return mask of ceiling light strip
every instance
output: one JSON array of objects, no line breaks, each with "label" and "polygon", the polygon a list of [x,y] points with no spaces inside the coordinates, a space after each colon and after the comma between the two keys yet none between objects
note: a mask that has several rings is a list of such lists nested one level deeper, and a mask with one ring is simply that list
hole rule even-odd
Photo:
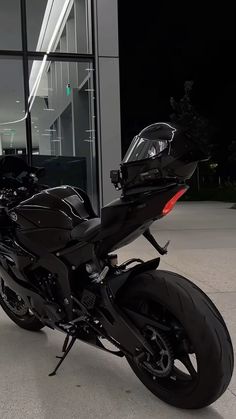
[{"label": "ceiling light strip", "polygon": [[[28,100],[29,107],[29,111],[31,111],[34,102],[39,86],[42,76],[45,67],[48,54],[51,52],[54,43],[59,30],[62,23],[68,7],[71,0],[66,0],[63,7],[60,15],[56,25],[52,36],[48,46],[47,52],[44,56],[34,85],[30,93]],[[28,115],[28,111],[27,111],[24,116],[24,117],[18,120],[10,121],[8,122],[0,123],[0,126],[19,123],[24,121],[27,117]]]}]

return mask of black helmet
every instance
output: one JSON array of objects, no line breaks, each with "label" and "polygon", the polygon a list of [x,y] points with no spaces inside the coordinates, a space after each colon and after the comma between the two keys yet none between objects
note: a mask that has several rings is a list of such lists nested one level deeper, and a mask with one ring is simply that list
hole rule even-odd
[{"label": "black helmet", "polygon": [[166,183],[176,181],[184,181],[192,176],[196,168],[198,161],[207,159],[206,148],[199,142],[194,142],[185,134],[184,130],[172,123],[155,123],[143,129],[132,141],[127,151],[121,164],[122,182],[122,186],[124,190],[148,184]]}]

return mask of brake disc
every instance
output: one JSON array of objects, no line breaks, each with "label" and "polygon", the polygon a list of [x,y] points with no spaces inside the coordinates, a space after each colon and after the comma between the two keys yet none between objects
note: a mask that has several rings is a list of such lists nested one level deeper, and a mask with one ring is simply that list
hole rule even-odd
[{"label": "brake disc", "polygon": [[13,291],[10,288],[3,286],[2,281],[0,283],[0,293],[3,299],[5,304],[11,311],[13,313],[19,316],[22,316],[27,314],[28,313],[28,309],[25,305],[25,304],[24,300]]},{"label": "brake disc", "polygon": [[146,338],[150,339],[153,347],[155,346],[156,355],[154,357],[149,354],[147,354],[146,360],[142,361],[143,367],[147,370],[154,376],[162,378],[170,375],[174,366],[174,355],[173,350],[168,338],[151,326],[147,326],[146,329],[147,334]]}]

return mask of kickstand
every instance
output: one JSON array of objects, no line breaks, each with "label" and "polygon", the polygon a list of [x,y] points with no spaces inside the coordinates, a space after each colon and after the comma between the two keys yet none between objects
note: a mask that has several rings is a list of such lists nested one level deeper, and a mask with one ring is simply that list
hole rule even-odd
[{"label": "kickstand", "polygon": [[[69,342],[69,334],[68,334],[65,339],[64,344],[63,342],[62,352],[66,352],[67,347]],[[60,358],[62,357],[57,357]]]},{"label": "kickstand", "polygon": [[50,378],[51,376],[55,376],[57,371],[65,359],[72,348],[77,338],[76,337],[72,337],[70,342],[68,346],[67,345],[69,340],[69,336],[67,336],[64,343],[63,347],[64,355],[60,357],[56,357],[60,359],[60,360],[53,372],[49,374]]}]

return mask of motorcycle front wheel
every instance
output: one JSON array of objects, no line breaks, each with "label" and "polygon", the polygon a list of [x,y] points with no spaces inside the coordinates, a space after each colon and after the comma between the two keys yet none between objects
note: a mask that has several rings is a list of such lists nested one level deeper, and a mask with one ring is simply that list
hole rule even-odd
[{"label": "motorcycle front wheel", "polygon": [[175,273],[160,270],[147,272],[131,279],[119,296],[119,304],[123,307],[144,315],[148,318],[155,320],[167,327],[165,332],[148,324],[148,319],[146,325],[142,332],[145,337],[156,351],[156,356],[152,358],[148,353],[143,352],[140,357],[126,358],[137,376],[148,389],[160,399],[179,408],[192,409],[202,408],[209,405],[218,399],[226,390],[232,377],[234,361],[233,349],[229,333],[221,315],[210,299],[194,284],[185,278]]},{"label": "motorcycle front wheel", "polygon": [[2,279],[0,285],[0,305],[10,319],[21,328],[31,331],[40,331],[44,326],[36,316],[30,311],[28,307],[26,307],[24,301],[20,297],[16,295],[14,291],[4,286]]}]

